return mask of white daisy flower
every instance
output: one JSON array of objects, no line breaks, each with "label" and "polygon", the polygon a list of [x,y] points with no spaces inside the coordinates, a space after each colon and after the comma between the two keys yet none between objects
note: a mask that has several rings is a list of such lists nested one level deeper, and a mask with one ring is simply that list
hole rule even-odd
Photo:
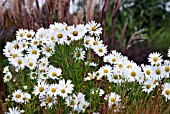
[{"label": "white daisy flower", "polygon": [[152,65],[160,65],[163,60],[162,57],[163,57],[160,53],[156,52],[152,52],[154,53],[150,53],[148,59],[148,60],[151,64]]},{"label": "white daisy flower", "polygon": [[112,74],[112,67],[110,65],[107,65],[100,67],[99,72],[102,74],[100,75],[107,76],[108,76]]},{"label": "white daisy flower", "polygon": [[30,75],[30,79],[31,79],[34,80],[32,79],[37,79],[37,72],[35,72],[31,71]]},{"label": "white daisy flower", "polygon": [[52,79],[59,79],[59,77],[62,73],[62,70],[59,68],[55,68],[54,66],[50,65],[48,69],[48,77]]},{"label": "white daisy flower", "polygon": [[13,75],[9,72],[5,74],[3,79],[5,83],[6,82],[7,82],[11,80],[12,76]]},{"label": "white daisy flower", "polygon": [[26,30],[25,36],[26,40],[30,41],[30,39],[31,41],[35,33],[33,30]]},{"label": "white daisy flower", "polygon": [[16,37],[17,41],[25,40],[26,39],[25,34],[26,34],[26,30],[22,29],[18,29],[20,30],[16,31]]},{"label": "white daisy flower", "polygon": [[76,41],[82,39],[85,34],[83,30],[82,32],[82,27],[78,26],[74,26],[73,24],[73,26],[69,26],[68,28],[68,32],[69,32],[68,36],[72,38],[70,39],[74,39]]},{"label": "white daisy flower", "polygon": [[84,81],[91,80],[95,78],[94,72],[93,74],[89,73],[88,74],[88,75],[85,79],[84,77]]},{"label": "white daisy flower", "polygon": [[36,47],[38,46],[32,46],[33,47],[29,47],[27,50],[29,55],[35,55],[36,59],[38,59],[40,54],[40,50]]},{"label": "white daisy flower", "polygon": [[34,86],[34,93],[37,97],[37,95],[41,96],[46,95],[46,92],[48,88],[48,85],[44,82],[38,82],[38,85],[36,86]]},{"label": "white daisy flower", "polygon": [[141,66],[142,68],[146,79],[150,79],[153,74],[154,70],[153,72],[153,67],[149,65],[146,65],[142,64]]},{"label": "white daisy flower", "polygon": [[104,99],[108,101],[108,104],[109,108],[113,108],[111,107],[113,106],[121,101],[120,97],[117,93],[113,92],[115,93],[111,92],[110,94],[106,95]]},{"label": "white daisy flower", "polygon": [[18,103],[23,103],[24,102],[23,98],[23,94],[22,90],[18,90],[20,89],[16,90],[16,91],[12,93],[12,100]]},{"label": "white daisy flower", "polygon": [[54,33],[51,33],[55,35],[55,39],[58,44],[62,44],[62,45],[66,42],[67,38],[67,35],[65,31],[63,30],[58,30],[54,31]]},{"label": "white daisy flower", "polygon": [[48,43],[50,44],[42,45],[41,49],[43,56],[44,54],[46,58],[47,56],[47,58],[51,56],[52,56],[53,52],[54,54],[54,50],[55,44],[53,43]]},{"label": "white daisy flower", "polygon": [[45,95],[41,97],[40,98],[40,102],[41,102],[40,106],[43,107],[45,107],[46,110],[48,106],[49,109],[50,107],[51,109],[53,105],[57,103],[57,97],[53,96],[52,98],[50,95]]},{"label": "white daisy flower", "polygon": [[84,36],[84,41],[83,39],[84,44],[83,44],[86,48],[90,48],[91,46],[90,47],[90,42],[93,42],[94,41],[94,37],[90,36]]},{"label": "white daisy flower", "polygon": [[101,38],[97,37],[96,38],[92,38],[89,42],[90,47],[93,49],[98,46],[102,46],[103,45],[103,41],[99,39]]},{"label": "white daisy flower", "polygon": [[98,36],[102,33],[102,29],[101,24],[94,21],[92,21],[85,25],[85,27],[86,27],[88,32],[92,35],[94,35]]},{"label": "white daisy flower", "polygon": [[164,62],[163,68],[165,72],[165,78],[169,78],[170,72],[170,61],[166,60]]},{"label": "white daisy flower", "polygon": [[97,55],[101,57],[102,56],[104,56],[107,52],[107,46],[101,45],[100,46],[96,46],[94,49],[94,51]]},{"label": "white daisy flower", "polygon": [[7,73],[11,71],[9,71],[9,66],[5,66],[3,69],[3,73]]},{"label": "white daisy flower", "polygon": [[150,79],[146,81],[142,84],[143,86],[142,87],[142,91],[146,92],[148,95],[152,90],[153,92],[153,89],[157,86],[155,85],[154,84],[154,80],[150,80]]},{"label": "white daisy flower", "polygon": [[84,49],[76,47],[75,51],[74,52],[74,58],[75,56],[76,60],[81,60],[79,59],[84,60],[85,56],[85,51],[82,50]]},{"label": "white daisy flower", "polygon": [[170,83],[164,83],[166,84],[162,85],[163,89],[162,91],[162,95],[166,97],[166,100],[170,100]]},{"label": "white daisy flower", "polygon": [[56,84],[50,84],[48,88],[47,94],[51,96],[51,97],[56,96],[57,96],[58,92],[58,86],[60,85]]},{"label": "white daisy flower", "polygon": [[31,95],[28,93],[24,92],[22,98],[25,104],[28,102],[29,102],[30,98],[31,100]]}]

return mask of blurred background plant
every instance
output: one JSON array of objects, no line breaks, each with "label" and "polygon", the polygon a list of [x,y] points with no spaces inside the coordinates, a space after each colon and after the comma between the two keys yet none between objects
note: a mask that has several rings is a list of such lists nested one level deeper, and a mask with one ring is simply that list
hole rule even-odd
[{"label": "blurred background plant", "polygon": [[65,22],[69,24],[69,25],[83,23],[93,20],[100,22],[103,28],[103,33],[101,37],[104,43],[108,45],[109,51],[113,49],[120,51],[125,55],[132,59],[139,64],[143,63],[147,63],[147,58],[149,53],[153,51],[157,51],[161,52],[166,59],[167,48],[168,49],[170,45],[170,2],[169,0],[0,0],[0,26],[0,58],[2,62],[0,64],[0,74],[1,72],[0,80],[0,90],[3,92],[0,92],[0,100],[7,97],[6,94],[6,90],[2,80],[2,68],[8,64],[7,60],[3,55],[2,51],[7,41],[11,41],[15,39],[15,35],[16,31],[20,28],[31,29],[36,30],[41,27],[47,28],[51,23],[58,22]]}]

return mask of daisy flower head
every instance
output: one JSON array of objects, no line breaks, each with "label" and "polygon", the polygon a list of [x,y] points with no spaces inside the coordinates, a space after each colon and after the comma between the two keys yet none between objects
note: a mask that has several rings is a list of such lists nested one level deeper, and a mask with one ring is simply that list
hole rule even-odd
[{"label": "daisy flower head", "polygon": [[91,39],[89,43],[91,48],[93,49],[98,46],[102,46],[103,45],[103,41],[99,39],[101,38],[97,37],[95,38],[92,39],[92,41]]},{"label": "daisy flower head", "polygon": [[95,78],[94,72],[93,74],[89,73],[88,74],[88,75],[85,79],[84,77],[84,81],[91,80]]},{"label": "daisy flower head", "polygon": [[21,114],[20,109],[19,111],[17,107],[12,107],[14,108],[9,108],[9,112],[4,113],[6,114]]},{"label": "daisy flower head", "polygon": [[74,26],[69,26],[68,29],[68,36],[72,38],[70,39],[74,39],[76,41],[80,39],[82,39],[85,34],[83,30],[82,32],[82,27],[78,26],[76,26],[72,25]]},{"label": "daisy flower head", "polygon": [[31,100],[31,95],[28,93],[24,92],[23,95],[23,97],[22,98],[25,104],[28,102],[29,102],[30,98]]},{"label": "daisy flower head", "polygon": [[[131,67],[133,68],[129,68],[127,69],[125,75],[126,73],[125,78],[128,82],[132,82],[136,80],[139,81],[141,77],[143,74],[141,70],[141,67],[140,67],[136,65],[134,66]],[[142,81],[143,81],[143,80],[142,79]]]},{"label": "daisy flower head", "polygon": [[114,106],[116,104],[120,103],[121,101],[120,97],[117,93],[113,92],[115,93],[111,92],[110,94],[106,95],[104,99],[108,101],[108,104],[109,108],[113,108],[111,107]]},{"label": "daisy flower head", "polygon": [[7,73],[11,71],[9,71],[9,66],[5,66],[3,69],[3,73]]},{"label": "daisy flower head", "polygon": [[85,43],[83,44],[86,48],[90,48],[91,47],[90,42],[93,42],[94,41],[94,37],[87,35],[85,35],[84,38],[83,42]]},{"label": "daisy flower head", "polygon": [[47,45],[47,43],[44,45],[42,45],[41,50],[42,54],[46,57],[48,58],[48,57],[52,56],[52,55],[54,52],[54,48],[55,44],[53,43],[48,43]]},{"label": "daisy flower head", "polygon": [[166,97],[166,100],[170,100],[170,83],[164,83],[166,84],[162,85],[163,89],[162,91],[162,95]]},{"label": "daisy flower head", "polygon": [[18,57],[18,58],[12,60],[11,62],[15,67],[16,68],[15,71],[18,72],[18,70],[23,70],[25,67],[26,63],[26,59],[22,57]]},{"label": "daisy flower head", "polygon": [[156,52],[152,52],[154,53],[150,53],[148,59],[148,61],[152,64],[150,65],[154,65],[159,66],[163,60],[162,57],[163,57],[160,53]]},{"label": "daisy flower head", "polygon": [[63,44],[62,45],[66,42],[67,38],[67,36],[66,31],[62,30],[55,30],[57,31],[53,31],[55,32],[51,34],[54,34],[56,42],[59,44]]},{"label": "daisy flower head", "polygon": [[16,89],[16,91],[12,93],[12,100],[18,103],[23,103],[24,102],[23,97],[23,92],[22,91],[18,89],[17,91]]},{"label": "daisy flower head", "polygon": [[32,79],[37,79],[37,72],[35,72],[31,71],[30,75],[30,79],[31,79],[34,80]]},{"label": "daisy flower head", "polygon": [[165,78],[169,78],[170,72],[170,61],[166,60],[164,62],[163,68],[165,72]]},{"label": "daisy flower head", "polygon": [[49,86],[47,92],[48,95],[52,97],[55,96],[57,96],[58,92],[58,88],[57,90],[58,86],[57,84],[52,84],[50,85]]},{"label": "daisy flower head", "polygon": [[94,51],[99,57],[100,55],[100,57],[105,55],[107,52],[107,46],[102,45],[98,45],[100,46],[96,46],[94,49]]},{"label": "daisy flower head", "polygon": [[5,83],[6,82],[7,82],[11,80],[12,78],[12,74],[9,72],[5,74],[3,79]]},{"label": "daisy flower head", "polygon": [[76,60],[84,60],[85,56],[85,50],[84,52],[83,48],[79,48],[77,46],[74,52],[74,58],[76,58]]},{"label": "daisy flower head", "polygon": [[31,56],[29,55],[25,57],[27,58],[26,61],[26,66],[31,70],[35,69],[37,65],[37,59],[33,57],[35,56]]},{"label": "daisy flower head", "polygon": [[67,94],[71,94],[73,90],[74,85],[72,83],[71,85],[71,80],[67,80],[67,81],[66,83],[64,79],[62,80],[60,80],[58,85],[59,95],[64,98],[65,98],[69,95]]},{"label": "daisy flower head", "polygon": [[107,76],[108,76],[112,74],[112,67],[109,65],[104,65],[106,66],[102,66],[99,70],[99,72],[102,74],[100,75]]},{"label": "daisy flower head", "polygon": [[49,109],[50,107],[51,109],[53,105],[57,103],[57,97],[53,96],[53,97],[47,94],[47,95],[42,96],[39,98],[41,103],[40,105],[41,107],[45,107],[46,110],[48,106]]},{"label": "daisy flower head", "polygon": [[26,40],[31,41],[34,36],[35,32],[32,30],[26,30],[25,36]]},{"label": "daisy flower head", "polygon": [[45,82],[41,82],[39,81],[37,86],[34,86],[34,94],[35,96],[39,95],[40,97],[46,94],[48,87],[48,86]]},{"label": "daisy flower head", "polygon": [[59,68],[55,68],[54,66],[50,65],[48,69],[49,69],[48,72],[48,77],[52,79],[59,79],[59,77],[62,73],[62,70]]},{"label": "daisy flower head", "polygon": [[163,66],[158,66],[160,67],[154,66],[153,67],[153,75],[152,73],[151,78],[156,80],[160,80],[165,77],[166,73]]},{"label": "daisy flower head", "polygon": [[141,67],[144,73],[146,79],[150,79],[153,74],[154,70],[153,72],[153,67],[150,65],[146,65],[142,64]]},{"label": "daisy flower head", "polygon": [[40,55],[40,50],[36,47],[38,46],[32,46],[28,48],[28,54],[32,55],[36,57],[36,59],[38,59]]},{"label": "daisy flower head", "polygon": [[157,86],[154,84],[154,80],[152,79],[150,79],[146,81],[142,84],[142,91],[146,92],[148,95],[152,90],[153,92],[153,89]]},{"label": "daisy flower head", "polygon": [[87,24],[85,26],[87,30],[90,34],[91,35],[99,36],[102,32],[102,29],[101,24],[94,21],[92,21]]},{"label": "daisy flower head", "polygon": [[26,30],[22,29],[18,29],[20,30],[16,31],[16,37],[17,41],[25,40],[26,39],[25,34],[26,34]]}]

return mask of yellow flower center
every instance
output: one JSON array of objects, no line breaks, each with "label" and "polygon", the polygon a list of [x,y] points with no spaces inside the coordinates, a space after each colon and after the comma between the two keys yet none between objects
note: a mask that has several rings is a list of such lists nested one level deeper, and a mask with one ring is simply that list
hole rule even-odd
[{"label": "yellow flower center", "polygon": [[166,66],[164,70],[167,72],[169,72],[170,68],[169,70],[169,66]]},{"label": "yellow flower center", "polygon": [[18,64],[21,65],[22,64],[22,60],[18,60]]},{"label": "yellow flower center", "polygon": [[33,41],[33,44],[36,45],[37,43],[37,41]]},{"label": "yellow flower center", "polygon": [[147,84],[146,87],[146,89],[150,89],[151,88],[151,84]]},{"label": "yellow flower center", "polygon": [[116,58],[114,58],[113,57],[112,62],[116,62]]},{"label": "yellow flower center", "polygon": [[150,75],[150,71],[148,70],[147,70],[144,72],[148,75]]},{"label": "yellow flower center", "polygon": [[168,89],[165,91],[166,95],[170,95],[170,90]]},{"label": "yellow flower center", "polygon": [[15,44],[14,47],[16,49],[20,48],[19,47],[18,44]]},{"label": "yellow flower center", "polygon": [[90,77],[91,81],[93,78],[93,76],[91,74]]},{"label": "yellow flower center", "polygon": [[39,91],[42,92],[44,91],[44,87],[40,86],[42,87],[39,87]]},{"label": "yellow flower center", "polygon": [[56,92],[56,88],[52,88],[51,90],[53,93]]},{"label": "yellow flower center", "polygon": [[46,47],[46,51],[49,52],[51,51],[50,47]]},{"label": "yellow flower center", "polygon": [[33,62],[29,62],[29,66],[33,66]]},{"label": "yellow flower center", "polygon": [[65,89],[61,89],[61,93],[65,94],[63,93],[65,93]]},{"label": "yellow flower center", "polygon": [[115,102],[116,101],[115,98],[110,98],[111,103],[112,102]]},{"label": "yellow flower center", "polygon": [[16,54],[12,54],[13,59],[14,58],[18,57],[18,55]]},{"label": "yellow flower center", "polygon": [[70,106],[74,106],[75,105],[75,101],[73,100],[70,101]]},{"label": "yellow flower center", "polygon": [[78,35],[78,32],[77,31],[73,31],[73,35],[76,36]]},{"label": "yellow flower center", "polygon": [[119,64],[119,68],[122,68],[124,66],[121,64]]},{"label": "yellow flower center", "polygon": [[24,43],[23,42],[22,47],[25,47],[27,45]]},{"label": "yellow flower center", "polygon": [[52,76],[57,76],[57,74],[58,73],[54,72],[53,71]]},{"label": "yellow flower center", "polygon": [[20,33],[20,37],[23,37],[23,33]]},{"label": "yellow flower center", "polygon": [[161,74],[161,71],[157,69],[155,72],[157,75]]},{"label": "yellow flower center", "polygon": [[53,98],[52,100],[52,97],[47,97],[45,101],[46,104],[47,102],[47,104],[51,102],[52,102]]},{"label": "yellow flower center", "polygon": [[77,52],[76,55],[76,57],[80,57],[81,56],[80,52]]},{"label": "yellow flower center", "polygon": [[26,100],[27,100],[27,97],[24,97],[21,99]]},{"label": "yellow flower center", "polygon": [[27,35],[28,39],[29,38],[32,36],[29,32]]},{"label": "yellow flower center", "polygon": [[104,73],[108,73],[108,69],[104,69]]},{"label": "yellow flower center", "polygon": [[118,79],[118,76],[116,75],[114,75],[114,79]]},{"label": "yellow flower center", "polygon": [[98,52],[102,53],[103,51],[103,49],[99,49]]},{"label": "yellow flower center", "polygon": [[57,36],[58,38],[62,38],[63,36],[60,32]]},{"label": "yellow flower center", "polygon": [[51,36],[51,37],[52,42],[55,38],[54,36]]},{"label": "yellow flower center", "polygon": [[16,98],[21,98],[21,94],[16,94]]},{"label": "yellow flower center", "polygon": [[89,44],[89,41],[91,40],[87,40],[86,39],[85,44]]},{"label": "yellow flower center", "polygon": [[132,68],[132,66],[130,65],[128,65],[127,68]]},{"label": "yellow flower center", "polygon": [[6,78],[9,80],[11,77],[8,75]]},{"label": "yellow flower center", "polygon": [[93,26],[92,29],[94,31],[98,30],[97,29],[96,26]]},{"label": "yellow flower center", "polygon": [[154,80],[153,84],[156,84],[157,82],[158,81]]},{"label": "yellow flower center", "polygon": [[134,71],[132,71],[131,74],[131,76],[135,77],[136,76],[136,72]]},{"label": "yellow flower center", "polygon": [[32,54],[36,54],[35,55],[37,54],[37,50],[32,50]]},{"label": "yellow flower center", "polygon": [[86,109],[86,105],[85,104],[81,107],[84,109]]},{"label": "yellow flower center", "polygon": [[98,45],[98,43],[99,42],[95,41],[94,40],[93,45]]},{"label": "yellow flower center", "polygon": [[156,57],[154,57],[153,60],[155,62],[159,59]]}]

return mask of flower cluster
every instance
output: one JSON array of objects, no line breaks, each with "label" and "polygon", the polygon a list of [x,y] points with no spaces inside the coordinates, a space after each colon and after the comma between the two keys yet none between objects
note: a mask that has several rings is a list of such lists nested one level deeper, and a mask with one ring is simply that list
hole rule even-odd
[{"label": "flower cluster", "polygon": [[[22,72],[26,71],[30,78],[26,77],[28,81],[31,86],[27,90],[27,86],[23,86],[23,88],[17,87],[19,88],[12,93],[12,100],[17,104],[23,105],[29,103],[30,99],[38,100],[39,105],[43,108],[48,109],[52,109],[58,104],[58,100],[61,99],[68,108],[73,110],[69,113],[79,112],[77,113],[85,112],[91,104],[91,100],[85,100],[85,93],[89,93],[89,96],[97,96],[100,98],[105,100],[108,105],[109,109],[113,109],[115,113],[116,112],[120,111],[123,104],[120,93],[116,92],[109,86],[112,89],[108,91],[103,88],[102,82],[111,84],[116,86],[125,83],[131,83],[136,82],[139,84],[143,91],[149,94],[160,84],[162,88],[162,95],[166,97],[167,100],[170,100],[170,83],[163,83],[162,85],[162,80],[169,78],[170,70],[170,60],[163,60],[161,53],[156,52],[150,53],[148,59],[149,65],[141,64],[143,65],[138,65],[134,62],[130,60],[125,56],[118,52],[114,50],[109,53],[108,54],[107,47],[100,38],[102,32],[102,28],[100,24],[92,21],[84,25],[85,24],[74,25],[70,26],[65,23],[55,23],[50,25],[48,29],[40,28],[35,32],[32,30],[19,29],[16,33],[16,40],[7,43],[3,52],[6,57],[15,70],[14,74],[23,75]],[[69,52],[62,52],[67,54],[68,60],[67,58],[63,60],[68,63],[67,68],[63,67],[63,63],[55,64],[56,62],[53,58],[57,57],[56,52],[63,51],[57,48],[60,46],[64,46],[65,44]],[[4,68],[4,82],[8,82],[13,77],[9,70],[9,66]],[[97,55],[101,58],[97,61],[104,63],[102,64],[92,61]],[[14,109],[9,109],[9,113],[14,112],[19,112],[17,108],[12,108]],[[86,89],[81,87],[85,87],[86,83],[90,87],[95,85],[95,87]],[[82,67],[82,74],[77,71],[79,67]],[[170,48],[168,51],[168,55],[170,58]],[[20,77],[16,77],[18,82],[20,81]],[[58,59],[62,61],[61,55]],[[80,64],[80,66],[75,66],[75,64]],[[73,63],[69,62],[73,59]],[[71,74],[76,76],[71,77]],[[51,57],[53,62],[51,64]],[[93,54],[95,54],[93,59]],[[98,67],[98,63],[100,66]]]}]

